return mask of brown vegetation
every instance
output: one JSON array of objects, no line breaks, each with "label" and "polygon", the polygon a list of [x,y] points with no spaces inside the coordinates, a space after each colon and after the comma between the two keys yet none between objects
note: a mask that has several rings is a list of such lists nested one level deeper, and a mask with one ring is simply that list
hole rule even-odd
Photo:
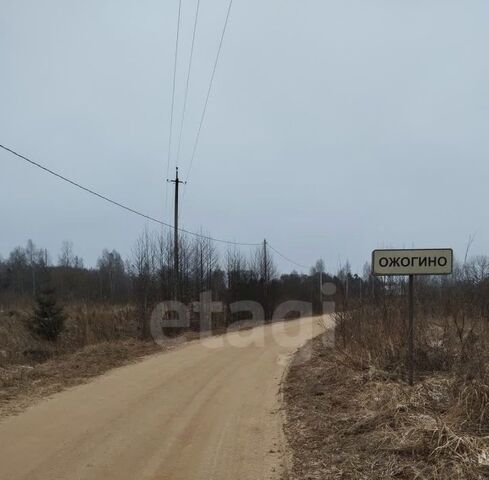
[{"label": "brown vegetation", "polygon": [[0,367],[0,417],[14,413],[18,413],[38,399],[48,396],[66,388],[80,384],[113,368],[121,366],[149,354],[162,351],[162,348],[150,342],[142,342],[134,339],[116,342],[106,342],[88,346],[74,353],[61,355],[42,363],[9,365]]},{"label": "brown vegetation", "polygon": [[29,326],[32,314],[32,305],[26,304],[23,308],[0,312],[0,416],[21,410],[38,398],[46,396],[67,387],[79,384],[94,376],[147,354],[162,350],[152,342],[138,341],[138,324],[133,307],[119,307],[108,305],[95,305],[78,303],[64,308],[67,318],[65,328],[55,343],[46,341],[33,334]]},{"label": "brown vegetation", "polygon": [[489,299],[487,274],[480,275],[480,258],[446,279],[418,279],[416,301],[417,317],[415,337],[416,383],[412,388],[406,382],[406,313],[405,285],[401,280],[389,283],[381,281],[375,287],[375,295],[369,295],[351,305],[351,310],[336,313],[336,326],[333,344],[325,346],[321,338],[314,341],[312,359],[292,366],[284,389],[288,415],[287,433],[294,455],[292,479],[476,479],[489,478]]},{"label": "brown vegetation", "polygon": [[133,307],[85,303],[74,303],[64,307],[66,318],[65,328],[55,343],[45,341],[34,334],[29,327],[33,313],[34,306],[27,302],[23,307],[0,311],[0,366],[21,363],[36,363],[50,359],[58,355],[72,353],[86,346],[99,343],[132,339],[138,337],[138,322]]},{"label": "brown vegetation", "polygon": [[487,387],[470,383],[463,386],[457,384],[457,379],[446,373],[434,372],[412,387],[385,371],[362,367],[356,358],[332,348],[326,348],[320,339],[315,339],[313,356],[308,362],[292,366],[284,389],[288,420],[286,431],[293,453],[293,467],[290,478],[303,480],[324,479],[480,479],[489,477],[489,440],[485,414],[487,407]]}]

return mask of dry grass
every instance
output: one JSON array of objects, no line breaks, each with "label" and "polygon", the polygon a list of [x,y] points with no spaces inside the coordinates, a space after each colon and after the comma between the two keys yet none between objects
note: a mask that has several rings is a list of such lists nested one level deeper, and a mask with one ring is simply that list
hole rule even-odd
[{"label": "dry grass", "polygon": [[10,310],[0,310],[0,366],[22,363],[33,364],[51,359],[56,356],[74,352],[88,345],[138,338],[140,333],[135,310],[132,306],[118,306],[100,304],[78,303],[63,307],[67,318],[64,330],[56,344],[51,344],[34,337],[27,326],[32,315],[33,305],[25,304]]},{"label": "dry grass", "polygon": [[414,387],[408,387],[394,371],[383,370],[372,364],[368,366],[364,351],[357,356],[337,348],[326,348],[321,338],[313,340],[313,356],[308,362],[291,367],[284,389],[287,413],[286,433],[293,452],[293,470],[290,474],[291,479],[446,479],[476,479],[489,478],[489,427],[487,423],[488,397],[487,385],[475,381],[467,382],[448,370],[425,373]]},{"label": "dry grass", "polygon": [[55,357],[45,362],[32,365],[13,365],[0,367],[0,417],[20,412],[39,399],[50,395],[69,387],[80,384],[113,368],[125,365],[146,355],[163,351],[162,347],[158,346],[151,342],[143,342],[136,340],[124,340],[126,341],[100,343],[95,345],[88,346],[76,352]]},{"label": "dry grass", "polygon": [[[64,308],[67,315],[66,327],[58,340],[55,344],[37,339],[28,329],[28,322],[32,312],[32,305],[24,305],[13,310],[0,311],[0,417],[19,412],[40,398],[48,396],[65,388],[82,383],[113,368],[124,365],[143,356],[173,348],[182,343],[200,338],[200,332],[188,331],[180,335],[166,340],[164,346],[158,346],[151,342],[143,342],[138,339],[140,335],[140,326],[135,309],[130,306],[117,306],[90,304],[73,304]],[[234,326],[235,329],[252,328],[247,323]],[[214,335],[227,332],[224,328],[209,332]]]},{"label": "dry grass", "polygon": [[[26,304],[11,310],[0,310],[0,417],[19,412],[38,399],[52,394],[68,387],[82,383],[95,376],[149,354],[162,351],[162,347],[156,345],[152,342],[143,342],[137,339],[140,335],[135,309],[130,306],[115,306],[78,303],[66,306],[65,311],[67,318],[65,329],[55,344],[41,340],[32,335],[28,327],[29,318],[32,314],[32,305]],[[172,347],[178,341],[169,341],[166,348]]]}]

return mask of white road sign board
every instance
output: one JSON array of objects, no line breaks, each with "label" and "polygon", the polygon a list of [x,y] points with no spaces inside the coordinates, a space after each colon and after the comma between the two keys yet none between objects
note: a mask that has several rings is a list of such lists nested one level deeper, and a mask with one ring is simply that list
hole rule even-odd
[{"label": "white road sign board", "polygon": [[442,275],[451,274],[453,269],[453,249],[401,249],[395,250],[389,249],[373,250],[372,261],[372,271],[374,275],[382,276],[425,275]]}]

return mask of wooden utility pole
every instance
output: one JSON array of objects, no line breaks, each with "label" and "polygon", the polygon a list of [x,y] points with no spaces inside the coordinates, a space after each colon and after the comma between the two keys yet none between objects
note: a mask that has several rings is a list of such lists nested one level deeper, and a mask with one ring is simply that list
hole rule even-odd
[{"label": "wooden utility pole", "polygon": [[269,316],[268,299],[268,280],[269,274],[268,269],[267,246],[267,242],[264,238],[263,245],[263,278],[264,306],[265,316],[267,320]]},{"label": "wooden utility pole", "polygon": [[322,311],[323,299],[323,273],[322,268],[319,273],[319,309],[320,313]]},{"label": "wooden utility pole", "polygon": [[185,184],[186,182],[179,180],[178,167],[176,167],[176,174],[175,179],[171,180],[166,180],[175,184],[174,216],[174,299],[178,301],[179,293],[179,281],[180,277],[179,272],[179,235],[178,237],[179,230],[178,225],[179,213],[178,209],[179,205],[179,184]]}]

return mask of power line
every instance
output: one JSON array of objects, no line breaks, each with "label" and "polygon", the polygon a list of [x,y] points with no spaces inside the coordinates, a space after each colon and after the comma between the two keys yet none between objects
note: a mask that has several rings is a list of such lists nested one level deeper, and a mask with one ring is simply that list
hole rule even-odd
[{"label": "power line", "polygon": [[200,7],[200,0],[197,0],[196,12],[194,22],[191,49],[190,54],[187,74],[185,91],[184,98],[183,111],[181,121],[177,154],[177,165],[178,165],[180,157],[181,148],[186,112],[188,97],[189,88],[192,66],[195,44],[196,34],[198,22]]},{"label": "power line", "polygon": [[[163,226],[174,229],[174,226],[170,224],[143,213],[128,206],[116,201],[85,186],[60,174],[5,146],[0,143],[0,148],[34,166],[64,181],[81,190],[122,209]],[[183,228],[178,228],[178,231],[197,237],[225,244],[237,246],[262,246],[262,243],[250,243],[231,241],[220,239],[190,231]],[[310,268],[293,260],[283,254],[267,242],[267,246],[284,260],[301,268],[307,269]]]},{"label": "power line", "polygon": [[281,253],[276,249],[269,243],[267,243],[267,246],[278,255],[285,260],[290,263],[304,269],[309,269],[310,267],[303,265],[289,258]]},{"label": "power line", "polygon": [[[167,165],[166,178],[168,178],[171,158],[171,152],[173,131],[174,111],[175,102],[176,84],[176,79],[178,59],[178,51],[180,32],[181,15],[182,5],[182,0],[179,1],[176,37],[175,47],[173,76],[172,97],[171,106],[169,135],[168,148]],[[165,208],[168,203],[168,187],[166,187],[165,196]]]},{"label": "power line", "polygon": [[[166,227],[174,229],[174,226],[125,205],[97,192],[46,167],[28,158],[5,146],[0,144],[0,148],[23,160],[68,183],[77,188],[82,190],[124,210]],[[178,228],[179,231],[193,236],[225,244],[240,246],[257,246],[262,244],[260,243],[246,243],[224,240],[196,233],[183,228]]]},{"label": "power line", "polygon": [[201,134],[202,128],[205,118],[207,108],[212,88],[215,75],[217,69],[218,63],[222,48],[224,39],[226,33],[230,15],[233,3],[233,0],[230,0],[224,24],[216,57],[214,64],[212,73],[202,114],[195,142],[193,148],[192,154],[189,167],[187,172],[186,181],[188,181],[191,171]]}]

